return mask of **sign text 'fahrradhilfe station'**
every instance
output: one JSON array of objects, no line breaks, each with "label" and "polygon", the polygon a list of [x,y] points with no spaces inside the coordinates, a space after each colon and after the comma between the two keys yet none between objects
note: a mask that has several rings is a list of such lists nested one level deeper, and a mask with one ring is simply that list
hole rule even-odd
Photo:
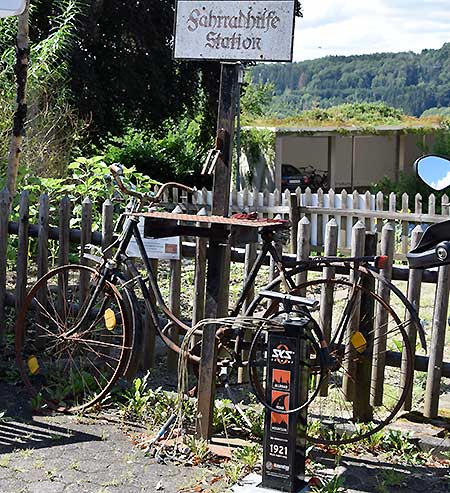
[{"label": "sign text 'fahrradhilfe station'", "polygon": [[282,61],[290,61],[292,57],[292,50],[294,19],[294,0],[268,0],[252,1],[230,0],[178,0],[177,5],[177,11],[175,33],[175,58],[190,59]]}]

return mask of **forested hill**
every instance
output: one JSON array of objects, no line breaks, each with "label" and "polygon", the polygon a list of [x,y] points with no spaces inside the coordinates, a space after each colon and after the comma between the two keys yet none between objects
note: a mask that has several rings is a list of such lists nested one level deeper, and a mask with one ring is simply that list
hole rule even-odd
[{"label": "forested hill", "polygon": [[272,82],[275,88],[275,94],[269,110],[272,115],[281,117],[294,115],[300,111],[318,106],[325,108],[343,103],[383,101],[389,105],[403,109],[405,113],[420,116],[425,110],[435,107],[450,107],[450,43],[446,43],[440,50],[425,50],[418,54],[412,52],[400,53],[384,53],[346,57],[336,56],[289,64],[261,64],[252,68],[253,81]]}]

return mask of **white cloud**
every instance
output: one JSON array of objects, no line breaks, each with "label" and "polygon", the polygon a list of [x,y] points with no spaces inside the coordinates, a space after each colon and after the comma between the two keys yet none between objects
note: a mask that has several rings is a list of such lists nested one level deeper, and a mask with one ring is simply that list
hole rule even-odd
[{"label": "white cloud", "polygon": [[446,42],[450,42],[450,17],[449,0],[380,0],[376,2],[365,0],[319,0],[303,0],[304,19],[297,19],[294,43],[294,61],[309,59],[330,55],[343,55],[360,54],[387,51],[391,52],[410,51],[418,52],[426,48],[439,48]]},{"label": "white cloud", "polygon": [[445,177],[435,182],[430,183],[431,188],[435,189],[436,190],[443,190],[448,187],[450,186],[450,171]]}]

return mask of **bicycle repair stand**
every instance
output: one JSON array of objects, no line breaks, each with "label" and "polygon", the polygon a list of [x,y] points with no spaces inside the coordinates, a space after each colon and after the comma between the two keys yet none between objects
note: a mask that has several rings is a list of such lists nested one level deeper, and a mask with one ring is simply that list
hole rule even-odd
[{"label": "bicycle repair stand", "polygon": [[[236,487],[232,490],[237,493],[270,493],[276,491],[295,493],[310,491],[305,478],[307,412],[306,407],[297,413],[287,414],[279,414],[267,409],[265,411],[265,423],[263,443],[263,458],[262,475],[253,474],[244,479],[242,485]],[[308,381],[309,373],[305,362],[309,357],[307,338],[302,336],[309,322],[306,318],[295,318],[284,321],[284,331],[270,331],[268,337],[267,369],[266,378],[266,401],[271,403],[271,407],[282,410],[295,409],[308,399]]]}]

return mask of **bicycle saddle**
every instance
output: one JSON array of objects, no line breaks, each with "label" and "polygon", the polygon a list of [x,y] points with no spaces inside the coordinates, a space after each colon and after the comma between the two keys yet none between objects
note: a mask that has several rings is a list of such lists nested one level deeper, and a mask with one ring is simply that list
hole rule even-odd
[{"label": "bicycle saddle", "polygon": [[411,268],[423,268],[434,267],[450,263],[450,220],[439,222],[428,227],[418,245],[407,254],[408,263]]}]

